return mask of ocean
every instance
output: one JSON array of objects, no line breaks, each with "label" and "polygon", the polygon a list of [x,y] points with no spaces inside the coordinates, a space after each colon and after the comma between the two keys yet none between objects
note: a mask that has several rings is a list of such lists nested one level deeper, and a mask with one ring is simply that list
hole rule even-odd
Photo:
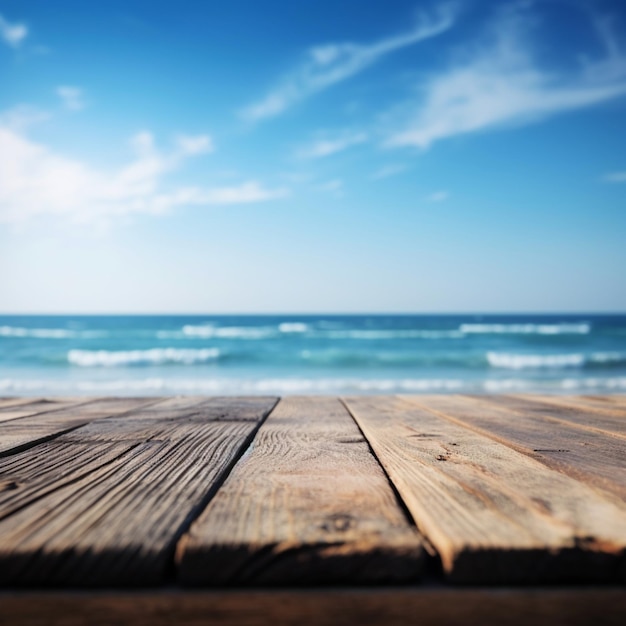
[{"label": "ocean", "polygon": [[626,393],[626,315],[307,315],[257,316],[70,316],[0,316],[0,395],[51,395],[260,394],[466,393]]}]

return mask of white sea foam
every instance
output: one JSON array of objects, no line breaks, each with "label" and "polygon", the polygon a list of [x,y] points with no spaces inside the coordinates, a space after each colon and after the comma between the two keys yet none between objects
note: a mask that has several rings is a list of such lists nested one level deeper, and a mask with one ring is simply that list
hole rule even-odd
[{"label": "white sea foam", "polygon": [[182,334],[191,337],[211,338],[214,337],[215,327],[211,325],[205,325],[201,326],[195,325],[185,325],[182,329]]},{"label": "white sea foam", "polygon": [[297,322],[284,322],[275,327],[268,326],[262,327],[217,327],[210,325],[184,325],[181,331],[158,331],[157,336],[162,339],[177,339],[193,338],[208,339],[212,338],[235,339],[265,339],[287,334],[302,334],[306,333],[307,337],[318,338],[368,340],[419,339],[451,339],[462,338],[466,335],[461,330],[393,329],[353,329],[311,328],[308,324]]},{"label": "white sea foam", "polygon": [[605,364],[610,364],[612,363],[617,364],[622,363],[626,364],[626,354],[618,352],[604,352],[600,353],[593,353],[589,358],[590,363]]},{"label": "white sea foam", "polygon": [[332,330],[324,332],[323,336],[334,339],[352,339],[375,340],[416,338],[425,339],[445,339],[462,338],[465,334],[459,330],[413,330],[409,329],[403,330],[364,330]]},{"label": "white sea foam", "polygon": [[531,323],[523,324],[496,324],[466,323],[460,325],[459,331],[465,334],[537,334],[546,335],[569,334],[588,334],[591,329],[591,325],[585,321],[578,323],[536,324]]},{"label": "white sea foam", "polygon": [[309,331],[309,327],[306,323],[292,322],[287,322],[279,324],[278,328],[281,333],[303,333]]},{"label": "white sea foam", "polygon": [[216,338],[239,339],[262,339],[267,338],[275,334],[276,330],[270,327],[217,327],[209,325],[184,325],[182,331],[184,336],[191,338]]},{"label": "white sea foam", "polygon": [[227,395],[268,393],[279,394],[338,394],[355,392],[364,393],[484,392],[489,393],[504,393],[514,391],[562,393],[589,392],[622,393],[626,392],[626,377],[596,378],[571,378],[552,380],[499,379],[495,380],[487,379],[473,381],[456,379],[377,379],[331,378],[317,379],[295,378],[272,378],[255,380],[245,379],[200,379],[154,378],[134,379],[126,377],[112,380],[30,379],[0,378],[0,393],[29,395],[48,394],[109,394],[114,395],[149,394],[223,394]]},{"label": "white sea foam", "polygon": [[82,336],[85,333],[63,329],[37,328],[29,328],[9,326],[0,326],[0,336],[9,337],[55,339],[62,339],[78,337]]},{"label": "white sea foam", "polygon": [[154,365],[170,363],[189,364],[200,363],[217,359],[221,353],[217,348],[199,349],[154,348],[146,350],[113,351],[103,350],[70,350],[67,355],[68,363],[83,367],[115,367],[133,365]]},{"label": "white sea foam", "polygon": [[549,355],[527,354],[515,354],[492,352],[487,352],[487,360],[490,366],[496,368],[517,369],[540,368],[582,367],[586,362],[584,354],[555,354]]}]

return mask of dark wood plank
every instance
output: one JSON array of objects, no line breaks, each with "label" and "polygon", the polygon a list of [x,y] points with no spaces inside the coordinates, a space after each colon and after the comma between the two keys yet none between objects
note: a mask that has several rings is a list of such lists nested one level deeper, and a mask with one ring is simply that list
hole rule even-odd
[{"label": "dark wood plank", "polygon": [[241,459],[215,497],[178,544],[179,579],[188,584],[327,584],[335,582],[393,581],[414,579],[419,575],[423,559],[422,541],[414,527],[410,526],[382,470],[370,451],[367,443],[343,405],[335,398],[314,397],[304,398],[291,397],[282,400],[262,426],[250,451]]},{"label": "dark wood plank", "polygon": [[602,496],[590,488],[508,447],[421,408],[421,400],[410,398],[357,397],[346,399],[347,405],[412,515],[418,527],[439,552],[444,570],[452,581],[477,583],[552,582],[618,579],[626,544],[626,505],[618,500]]},{"label": "dark wood plank", "polygon": [[626,498],[626,448],[623,439],[562,422],[550,421],[541,415],[517,413],[505,407],[498,407],[487,399],[453,396],[422,396],[417,401],[425,408],[503,443],[555,469],[587,483],[591,486],[615,494],[622,499]]},{"label": "dark wood plank", "polygon": [[157,403],[159,398],[103,398],[57,411],[46,412],[29,416],[21,416],[3,423],[0,429],[0,457],[15,453],[86,424],[94,420],[125,413],[141,407]]},{"label": "dark wood plank", "polygon": [[175,542],[191,520],[212,495],[225,474],[251,439],[259,424],[276,402],[274,398],[232,399],[217,398],[200,402],[175,399],[133,413],[129,416],[99,420],[38,446],[36,455],[30,450],[0,461],[0,474],[13,483],[0,502],[0,584],[21,585],[148,585],[164,582],[172,563]]},{"label": "dark wood plank", "polygon": [[16,406],[12,405],[5,407],[0,407],[0,422],[3,422],[46,413],[73,408],[95,401],[97,398],[74,398],[68,399],[57,398],[53,399],[37,399],[27,403],[22,403]]},{"label": "dark wood plank", "polygon": [[417,588],[393,587],[349,589],[263,590],[205,590],[199,591],[161,590],[151,593],[145,591],[130,593],[122,591],[76,592],[61,590],[57,592],[0,592],[0,626],[11,626],[180,626],[336,626],[340,624],[366,626],[524,626],[539,625],[562,626],[622,626],[626,621],[626,590],[614,587],[536,588],[448,588],[426,586]]},{"label": "dark wood plank", "polygon": [[[65,434],[60,438],[42,442],[32,449],[0,459],[0,520],[7,517],[45,495],[88,475],[128,452],[133,446],[150,440],[159,432],[150,427],[150,421],[166,422],[191,416],[198,412],[207,401],[206,397],[184,398],[155,398],[148,404],[125,403],[116,405],[117,411],[108,416],[105,424],[101,421],[92,425],[91,429],[79,428]],[[99,410],[91,406],[91,412],[97,416]],[[123,408],[127,409],[126,413],[118,414]],[[145,420],[142,425],[138,420]]]},{"label": "dark wood plank", "polygon": [[626,439],[626,412],[623,416],[616,412],[607,411],[590,408],[572,398],[562,401],[552,401],[541,396],[494,396],[482,396],[480,399],[511,410],[524,418],[529,415],[541,416],[556,423],[573,424],[581,428],[594,430],[606,435],[610,435]]}]

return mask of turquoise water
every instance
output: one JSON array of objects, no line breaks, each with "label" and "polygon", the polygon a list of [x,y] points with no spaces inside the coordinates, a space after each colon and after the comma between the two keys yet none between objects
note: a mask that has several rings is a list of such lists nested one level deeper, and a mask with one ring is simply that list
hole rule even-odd
[{"label": "turquoise water", "polygon": [[527,315],[301,316],[0,316],[0,395],[34,395],[105,394],[126,395],[173,394],[414,393],[477,392],[626,393],[626,316],[569,315],[547,316]]}]

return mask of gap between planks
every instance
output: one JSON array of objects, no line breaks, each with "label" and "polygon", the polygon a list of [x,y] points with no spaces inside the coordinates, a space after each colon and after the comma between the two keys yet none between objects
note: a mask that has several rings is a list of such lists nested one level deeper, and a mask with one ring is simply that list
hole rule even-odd
[{"label": "gap between planks", "polygon": [[84,403],[72,404],[66,408],[56,409],[30,415],[22,415],[2,423],[0,430],[0,458],[23,451],[38,444],[42,443],[81,427],[95,420],[112,417],[120,417],[134,410],[152,406],[164,400],[157,398],[112,398],[93,399]]},{"label": "gap between planks", "polygon": [[253,443],[211,501],[178,544],[177,557],[180,580],[186,584],[262,584],[282,585],[404,581],[415,580],[421,573],[424,556],[421,537],[409,523],[385,475],[353,420],[337,398],[315,397],[293,397],[282,399],[260,428]]}]

